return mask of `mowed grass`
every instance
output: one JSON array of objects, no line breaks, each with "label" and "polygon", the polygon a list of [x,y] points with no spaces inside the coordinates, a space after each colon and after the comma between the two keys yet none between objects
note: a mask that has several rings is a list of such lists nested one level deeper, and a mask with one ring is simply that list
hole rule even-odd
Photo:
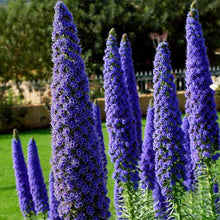
[{"label": "mowed grass", "polygon": [[[0,198],[0,220],[18,220],[23,219],[22,215],[20,211],[16,189],[14,173],[12,161],[11,142],[12,138],[12,134],[5,134],[0,136]],[[19,134],[22,144],[24,154],[26,160],[28,142],[31,137],[35,138],[38,148],[39,155],[44,177],[48,188],[49,175],[50,169],[51,147],[51,135],[49,129],[41,129],[39,130],[35,130],[23,132],[21,130]],[[103,122],[102,126],[104,138],[108,160],[108,181],[107,185],[108,189],[108,195],[111,200],[110,209],[112,215],[111,220],[116,219],[115,214],[113,199],[114,183],[112,176],[114,169],[114,165],[110,161],[108,153],[108,137],[107,128]],[[144,136],[144,129],[146,121],[145,119],[142,119],[142,133]],[[220,118],[220,113],[218,113],[219,118]],[[220,119],[217,120],[220,124]]]}]

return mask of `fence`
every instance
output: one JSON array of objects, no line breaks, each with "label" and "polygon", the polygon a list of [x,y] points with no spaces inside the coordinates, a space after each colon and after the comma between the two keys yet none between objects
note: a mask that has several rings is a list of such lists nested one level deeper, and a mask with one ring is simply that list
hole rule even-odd
[{"label": "fence", "polygon": [[[44,80],[33,81],[32,82],[28,81],[17,82],[17,83],[11,81],[6,83],[0,83],[0,87],[1,91],[5,91],[8,98],[11,102],[18,104],[46,104],[50,102],[51,98],[50,89],[50,85],[51,81],[49,79],[48,81]],[[148,71],[136,72],[136,77],[137,87],[140,94],[152,93],[153,89],[153,75],[152,71],[146,72]],[[94,75],[90,77],[90,96],[92,99],[97,98],[104,97],[103,80],[103,76],[94,76]],[[179,69],[181,70],[174,70],[172,73],[174,74],[177,90],[181,91],[185,90],[185,70]],[[212,76],[213,81],[216,85],[220,85],[220,66],[215,67],[211,67],[210,69]]]},{"label": "fence", "polygon": [[[140,93],[142,94],[151,93],[153,90],[153,72],[151,71],[147,72],[147,71],[136,72],[136,79],[139,90]],[[172,71],[173,76],[174,75],[177,91],[184,91],[185,89],[185,69],[181,69],[177,70],[178,69]],[[220,66],[216,66],[218,67],[210,67],[210,71],[212,76],[213,83],[217,85],[220,85]]]}]

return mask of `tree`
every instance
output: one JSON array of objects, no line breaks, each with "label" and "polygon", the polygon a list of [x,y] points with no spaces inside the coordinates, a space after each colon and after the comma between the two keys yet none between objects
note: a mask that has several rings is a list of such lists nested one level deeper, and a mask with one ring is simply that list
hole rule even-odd
[{"label": "tree", "polygon": [[43,1],[31,1],[27,2],[24,0],[17,0],[19,1],[10,0],[7,6],[0,7],[1,12],[0,19],[0,29],[1,33],[0,44],[0,59],[2,64],[0,72],[0,76],[2,80],[7,81],[11,79],[18,80],[24,79],[47,78],[52,75],[47,73],[50,72],[51,67],[50,54],[50,38],[52,18],[51,14],[53,9],[52,3],[46,3]]}]

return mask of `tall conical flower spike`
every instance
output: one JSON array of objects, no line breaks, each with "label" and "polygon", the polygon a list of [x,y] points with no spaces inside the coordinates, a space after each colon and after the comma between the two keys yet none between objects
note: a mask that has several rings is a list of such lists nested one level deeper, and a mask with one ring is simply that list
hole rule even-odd
[{"label": "tall conical flower spike", "polygon": [[135,131],[133,120],[132,112],[128,97],[128,92],[124,80],[123,72],[121,66],[121,60],[118,49],[116,35],[114,28],[109,33],[109,35],[106,43],[106,47],[104,59],[104,78],[105,100],[106,122],[108,130],[109,136],[109,151],[111,159],[115,166],[115,170],[113,176],[115,179],[119,188],[124,187],[124,191],[128,190],[127,196],[129,205],[127,207],[129,217],[131,220],[135,218],[134,214],[135,210],[134,201],[135,196],[135,192],[138,188],[138,179],[139,181],[138,172],[138,154]]},{"label": "tall conical flower spike", "polygon": [[193,165],[193,161],[192,161],[194,157],[195,152],[191,149],[190,145],[189,132],[189,123],[186,115],[185,117],[184,115],[182,127],[184,134],[184,141],[183,145],[185,152],[186,168],[186,180],[184,181],[185,187],[186,185],[187,190],[192,191],[194,191],[196,186],[196,180],[194,174]]},{"label": "tall conical flower spike", "polygon": [[134,70],[133,65],[132,56],[132,52],[129,40],[129,39],[126,33],[122,37],[120,45],[119,52],[121,57],[122,69],[123,70],[125,83],[127,87],[128,95],[128,99],[131,104],[132,114],[134,118],[134,128],[136,137],[138,154],[139,160],[141,155],[142,149],[142,123],[141,125],[142,113],[140,108],[139,99],[136,83]]},{"label": "tall conical flower spike", "polygon": [[[186,25],[187,56],[186,63],[186,103],[185,107],[189,124],[189,128],[190,146],[193,152],[193,159],[192,157],[194,174],[198,181],[199,191],[202,188],[207,187],[208,193],[200,201],[207,201],[206,208],[201,211],[203,211],[202,215],[208,218],[216,219],[218,215],[215,202],[215,196],[213,189],[215,176],[214,172],[214,168],[216,165],[216,161],[219,157],[220,142],[219,137],[219,126],[217,122],[218,117],[217,116],[215,99],[214,98],[214,91],[209,87],[212,83],[211,76],[209,69],[209,63],[206,52],[205,40],[204,40],[201,26],[199,22],[199,14],[196,6],[196,2],[193,2],[190,10],[187,16]],[[203,184],[205,180],[207,183]]]},{"label": "tall conical flower spike", "polygon": [[108,175],[107,166],[107,159],[105,151],[104,139],[102,131],[101,116],[100,109],[98,105],[94,103],[93,104],[93,115],[95,123],[95,129],[99,140],[100,146],[100,152],[102,159],[103,166],[106,183],[107,185],[107,173]]},{"label": "tall conical flower spike", "polygon": [[158,45],[154,62],[154,75],[153,79],[154,83],[154,106],[155,110],[154,119],[154,131],[153,140],[154,138],[153,146],[155,153],[155,172],[157,181],[160,185],[162,194],[170,199],[172,205],[175,210],[175,215],[178,215],[177,219],[181,219],[181,197],[183,194],[185,189],[183,182],[185,179],[185,153],[183,147],[183,141],[184,135],[181,126],[182,121],[181,118],[181,114],[179,110],[178,101],[176,95],[176,89],[173,76],[171,73],[171,67],[170,54],[167,42],[163,42]]},{"label": "tall conical flower spike", "polygon": [[156,180],[155,177],[155,154],[153,148],[153,143],[154,123],[154,110],[153,103],[150,103],[148,107],[146,119],[145,133],[144,138],[142,149],[142,153],[141,157],[140,166],[141,173],[140,175],[142,183],[142,188],[144,189],[148,188],[149,189],[153,189]]},{"label": "tall conical flower spike", "polygon": [[156,54],[154,62],[154,106],[155,110],[154,123],[154,143],[153,143],[155,154],[156,168],[156,177],[162,189],[162,194],[167,196],[171,196],[173,189],[177,183],[181,183],[185,178],[185,166],[183,146],[183,132],[180,126],[182,122],[181,118],[181,114],[179,110],[178,101],[176,95],[176,89],[173,76],[171,73],[171,67],[170,54],[167,43],[163,42],[158,45]]},{"label": "tall conical flower spike", "polygon": [[186,104],[185,106],[188,119],[190,126],[189,132],[190,136],[190,145],[195,153],[193,159],[193,163],[194,169],[200,162],[212,160],[215,161],[219,158],[219,153],[217,153],[220,145],[219,140],[219,127],[217,122],[217,118],[216,106],[214,96],[214,91],[209,87],[212,83],[211,76],[209,69],[209,62],[207,58],[205,43],[199,19],[198,11],[196,7],[196,2],[193,3],[187,17],[186,24],[187,57],[186,62]]},{"label": "tall conical flower spike", "polygon": [[12,148],[13,166],[15,174],[16,182],[16,187],[19,199],[20,208],[24,217],[26,218],[30,217],[35,214],[34,204],[30,190],[30,186],[28,178],[27,168],[24,157],[21,145],[21,142],[18,135],[18,132],[15,128],[13,132]]},{"label": "tall conical flower spike", "polygon": [[154,110],[153,101],[151,100],[148,107],[146,118],[146,122],[144,139],[142,147],[142,152],[140,164],[141,173],[140,175],[143,189],[152,190],[152,194],[154,202],[155,217],[160,218],[167,219],[167,215],[166,212],[168,204],[166,202],[167,198],[161,194],[161,188],[157,182],[155,174],[155,153],[153,149],[153,144],[154,122]]},{"label": "tall conical flower spike", "polygon": [[84,64],[82,58],[80,57],[81,49],[79,45],[79,40],[76,34],[77,30],[73,22],[72,14],[68,10],[64,2],[58,1],[55,7],[55,12],[52,37],[53,43],[52,49],[53,51],[53,60],[54,64],[53,71],[52,94],[51,119],[52,133],[52,168],[54,176],[54,184],[55,196],[59,203],[58,211],[61,218],[68,219],[108,219],[110,215],[109,208],[109,200],[107,197],[107,191],[105,183],[102,159],[99,149],[99,141],[96,133],[94,124],[92,104],[89,99],[89,88],[88,79],[84,69]]},{"label": "tall conical flower spike", "polygon": [[128,180],[132,183],[134,188],[137,189],[138,187],[138,179],[137,160],[138,160],[136,139],[134,131],[134,127],[131,118],[132,120],[131,106],[128,100],[128,94],[127,89],[124,82],[123,72],[121,66],[121,62],[117,44],[116,35],[115,31],[113,28],[109,33],[106,45],[107,47],[105,51],[104,62],[105,60],[104,69],[104,77],[105,99],[106,100],[105,104],[106,118],[107,126],[109,134],[109,152],[112,160],[115,164],[115,168],[114,177],[117,182],[122,182],[126,183]]},{"label": "tall conical flower spike", "polygon": [[28,155],[27,159],[28,163],[28,174],[30,185],[31,192],[35,206],[35,210],[37,211],[37,214],[42,213],[46,216],[49,209],[49,206],[47,193],[47,189],[45,184],[43,175],[38,154],[38,152],[35,140],[31,138],[28,145]]},{"label": "tall conical flower spike", "polygon": [[48,215],[49,219],[54,220],[63,220],[59,217],[58,210],[59,202],[57,200],[55,196],[54,185],[54,180],[53,173],[51,170],[49,177],[49,187],[50,203],[50,209],[48,213]]}]

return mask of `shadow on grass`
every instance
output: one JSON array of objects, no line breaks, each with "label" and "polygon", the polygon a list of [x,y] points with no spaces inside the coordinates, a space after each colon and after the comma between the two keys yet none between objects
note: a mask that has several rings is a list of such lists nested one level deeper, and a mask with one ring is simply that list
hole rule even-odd
[{"label": "shadow on grass", "polygon": [[16,189],[16,186],[10,186],[6,187],[1,187],[0,190],[7,190]]}]

